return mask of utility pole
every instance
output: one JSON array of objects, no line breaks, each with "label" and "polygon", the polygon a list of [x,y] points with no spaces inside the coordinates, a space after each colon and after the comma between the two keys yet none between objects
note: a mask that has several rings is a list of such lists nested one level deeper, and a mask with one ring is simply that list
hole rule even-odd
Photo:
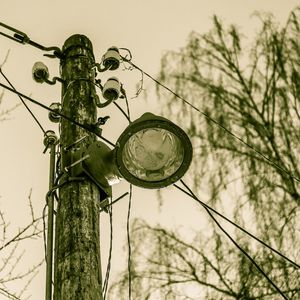
[{"label": "utility pole", "polygon": [[[121,61],[128,63],[159,84],[154,78],[132,63],[130,50],[124,48],[110,47],[102,58],[101,63],[95,63],[92,44],[88,38],[83,35],[76,34],[66,40],[62,50],[57,47],[46,47],[33,41],[23,32],[0,22],[0,26],[12,32],[11,36],[0,31],[1,35],[23,44],[27,43],[43,51],[54,51],[44,56],[60,59],[61,76],[49,80],[49,69],[41,62],[36,62],[33,67],[33,77],[36,82],[54,85],[58,80],[62,85],[61,105],[53,102],[49,107],[1,83],[1,86],[50,111],[49,117],[52,122],[60,121],[60,162],[61,172],[55,180],[55,162],[57,139],[53,131],[47,131],[44,141],[46,149],[50,148],[50,168],[49,191],[47,195],[48,215],[46,289],[46,300],[52,300],[53,222],[54,206],[53,192],[59,188],[59,195],[55,221],[54,291],[53,300],[103,300],[101,271],[99,222],[100,202],[102,201],[102,209],[108,205],[103,201],[112,196],[112,185],[117,183],[122,177],[132,184],[146,188],[162,188],[174,183],[187,171],[192,159],[192,144],[184,131],[169,120],[148,112],[133,122],[130,121],[129,107],[125,91],[117,78],[111,76],[104,85],[96,84],[102,91],[102,96],[107,100],[102,104],[95,90],[95,67],[100,72],[117,70]],[[102,136],[99,126],[104,125],[109,116],[97,119],[96,107],[103,108],[119,98],[125,98],[128,110],[128,116],[118,104],[117,106],[130,123],[120,136],[115,145]],[[96,135],[115,148],[111,150],[105,143],[96,140]],[[119,48],[129,53],[129,59],[120,55]],[[169,88],[165,87],[177,97],[185,100],[172,92]]]},{"label": "utility pole", "polygon": [[[100,253],[99,217],[100,194],[99,189],[87,176],[80,181],[67,180],[62,177],[63,184],[59,191],[59,199],[56,217],[54,280],[54,300],[102,300],[102,283]],[[95,73],[94,69],[95,61],[91,42],[85,36],[76,34],[66,40],[62,50],[64,56],[61,60],[62,94],[62,113],[83,124],[95,124],[96,120],[95,89],[94,83]],[[95,135],[77,126],[65,119],[61,119],[60,124],[61,166],[63,170],[74,162],[73,156],[76,152],[77,145],[65,151],[65,148],[88,136],[80,142],[83,147],[96,140]]]}]

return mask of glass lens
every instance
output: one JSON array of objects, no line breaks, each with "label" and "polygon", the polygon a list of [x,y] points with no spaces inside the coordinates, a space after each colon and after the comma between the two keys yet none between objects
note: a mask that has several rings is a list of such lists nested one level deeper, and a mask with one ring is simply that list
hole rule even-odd
[{"label": "glass lens", "polygon": [[174,174],[178,170],[182,163],[184,158],[184,150],[181,142],[177,136],[170,132],[164,129],[151,128],[147,128],[136,133],[130,137],[124,147],[122,155],[123,162],[128,171],[137,178],[147,181],[157,181],[165,179]]}]

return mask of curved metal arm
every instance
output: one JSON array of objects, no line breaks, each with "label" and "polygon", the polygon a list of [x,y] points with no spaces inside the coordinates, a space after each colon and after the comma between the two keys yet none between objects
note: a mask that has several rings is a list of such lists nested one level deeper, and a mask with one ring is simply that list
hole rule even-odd
[{"label": "curved metal arm", "polygon": [[105,67],[101,68],[101,63],[96,63],[95,66],[97,68],[98,72],[101,72],[99,73],[104,72],[106,71],[111,69],[110,68],[103,66]]},{"label": "curved metal arm", "polygon": [[100,108],[103,108],[107,106],[112,103],[113,100],[112,99],[110,100],[105,101],[107,102],[102,103],[101,104],[100,99],[98,95],[96,93],[94,96],[96,106]]},{"label": "curved metal arm", "polygon": [[45,81],[45,83],[52,85],[56,84],[57,81],[62,83],[65,81],[59,77],[53,77],[52,80],[47,79],[43,80]]}]

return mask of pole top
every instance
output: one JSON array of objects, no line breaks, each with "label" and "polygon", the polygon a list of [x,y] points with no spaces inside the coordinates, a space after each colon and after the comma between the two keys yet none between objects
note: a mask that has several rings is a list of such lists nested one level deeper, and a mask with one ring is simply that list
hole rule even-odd
[{"label": "pole top", "polygon": [[[92,43],[85,35],[79,34],[74,34],[67,39],[64,44],[62,50],[66,58],[67,55],[68,57],[68,53],[73,52],[72,50],[76,49],[80,48],[85,50],[85,52],[88,52],[92,57],[94,60],[93,48]],[[77,51],[75,50],[75,54]]]},{"label": "pole top", "polygon": [[71,36],[65,41],[63,48],[63,51],[65,51],[70,47],[78,46],[82,46],[91,50],[93,50],[92,44],[90,40],[84,35],[80,34],[75,34]]}]

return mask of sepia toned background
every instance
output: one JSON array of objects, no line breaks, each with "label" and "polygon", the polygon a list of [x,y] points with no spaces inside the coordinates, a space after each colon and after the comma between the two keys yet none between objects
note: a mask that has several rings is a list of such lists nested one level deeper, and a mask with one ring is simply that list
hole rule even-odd
[{"label": "sepia toned background", "polygon": [[[24,32],[34,41],[46,46],[61,46],[70,35],[77,33],[84,34],[89,37],[93,44],[96,61],[100,61],[107,48],[113,45],[130,49],[133,56],[133,62],[149,73],[155,76],[159,71],[161,55],[166,51],[183,47],[190,31],[207,32],[211,27],[213,14],[217,14],[226,24],[235,23],[246,38],[251,39],[257,29],[258,20],[251,15],[257,10],[271,12],[279,22],[285,23],[290,11],[300,3],[295,0],[212,0],[208,1],[196,0],[162,0],[76,1],[0,0],[1,21]],[[0,206],[10,224],[9,230],[13,233],[30,221],[30,210],[27,198],[30,192],[36,215],[41,216],[45,202],[45,195],[48,191],[49,153],[43,154],[43,134],[23,106],[20,106],[8,116],[8,120],[0,123],[0,136],[1,140],[0,157],[1,174],[0,187]],[[19,91],[47,105],[60,101],[60,83],[53,86],[38,84],[32,80],[31,69],[35,61],[42,61],[48,66],[51,76],[59,76],[59,60],[44,57],[43,52],[28,45],[22,45],[0,36],[0,65],[8,54],[7,61],[3,67],[3,71]],[[203,217],[195,207],[194,203],[171,187],[161,192],[165,199],[163,205],[158,202],[156,191],[134,188],[133,192],[132,219],[136,217],[144,218],[151,224],[159,223],[167,227],[185,230],[195,230],[204,224]],[[114,206],[114,244],[112,261],[111,280],[126,267],[126,220],[128,199],[125,198]],[[162,103],[158,103],[155,97],[155,84],[145,77],[144,82],[145,93],[129,101],[133,120],[147,110],[158,114],[163,110]],[[112,106],[102,111],[98,111],[98,116],[111,115],[110,119],[104,127],[103,135],[114,143],[127,124],[126,119]],[[44,246],[42,238],[25,242],[22,246],[26,251],[19,267],[21,271],[40,261],[44,255]],[[136,88],[140,80],[140,73],[136,71],[120,71],[113,73],[123,82],[129,98],[134,96]],[[101,244],[102,268],[105,273],[109,242],[109,217],[105,214],[101,214]],[[28,288],[26,295],[32,295],[30,299],[35,300],[43,299],[45,286],[45,264]],[[47,111],[29,104],[45,129],[53,129],[58,133],[58,126],[49,122]],[[5,90],[0,110],[8,109],[19,103],[18,97]],[[113,189],[114,199],[128,190],[128,184],[124,181]],[[104,82],[111,74],[106,73],[101,77]],[[23,283],[15,281],[16,290]]]}]

